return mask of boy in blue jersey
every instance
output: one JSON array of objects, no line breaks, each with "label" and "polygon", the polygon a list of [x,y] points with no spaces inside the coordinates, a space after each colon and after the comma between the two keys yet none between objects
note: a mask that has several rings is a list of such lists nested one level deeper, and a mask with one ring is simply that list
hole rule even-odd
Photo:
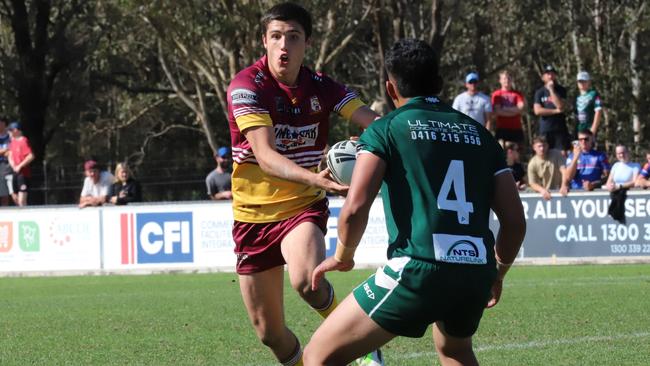
[{"label": "boy in blue jersey", "polygon": [[[322,262],[314,271],[312,283],[317,284],[326,271],[350,271],[354,266],[354,253],[365,229],[370,208],[381,186],[389,238],[388,263],[354,290],[325,321],[313,336],[304,353],[304,365],[345,364],[398,336],[422,337],[429,325],[433,324],[434,343],[442,364],[478,364],[470,341],[478,326],[484,308],[494,306],[500,299],[503,278],[516,257],[525,233],[523,209],[512,175],[506,164],[503,151],[491,134],[476,121],[444,104],[435,96],[440,90],[442,82],[438,72],[437,56],[431,47],[423,41],[409,39],[398,41],[385,56],[388,78],[386,88],[397,109],[373,123],[360,138],[358,156],[348,195],[339,216],[336,254]],[[488,227],[490,208],[495,212],[501,225],[496,240]]]}]

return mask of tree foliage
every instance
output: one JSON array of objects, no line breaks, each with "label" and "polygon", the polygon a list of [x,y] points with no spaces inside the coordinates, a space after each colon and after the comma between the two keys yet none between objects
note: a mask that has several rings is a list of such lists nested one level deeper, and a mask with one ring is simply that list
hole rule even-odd
[{"label": "tree foliage", "polygon": [[[225,91],[232,77],[263,54],[259,21],[262,12],[278,1],[262,0],[221,1],[181,0],[0,0],[0,104],[4,113],[22,121],[39,160],[48,165],[37,165],[36,188],[49,192],[35,201],[69,203],[77,199],[83,159],[92,155],[109,165],[127,160],[145,185],[145,198],[152,200],[204,198],[203,178],[213,166],[212,154],[217,147],[229,144]],[[406,0],[313,0],[302,3],[313,13],[314,29],[305,64],[357,89],[368,103],[385,112],[392,106],[384,92],[383,52],[398,38],[412,37],[426,40],[438,50],[445,84],[441,97],[449,101],[462,90],[463,76],[469,71],[479,71],[486,94],[497,88],[497,73],[506,67],[514,75],[516,87],[528,98],[526,133],[531,137],[537,130],[537,118],[531,114],[533,92],[541,85],[540,70],[547,62],[555,67],[572,100],[576,96],[575,74],[582,69],[590,72],[608,110],[599,142],[611,152],[613,143],[624,143],[633,147],[637,157],[650,147],[648,122],[650,86],[643,81],[650,68],[650,10],[644,0],[614,2],[602,0],[491,1],[428,0],[415,2]],[[361,132],[335,117],[330,142]]]}]

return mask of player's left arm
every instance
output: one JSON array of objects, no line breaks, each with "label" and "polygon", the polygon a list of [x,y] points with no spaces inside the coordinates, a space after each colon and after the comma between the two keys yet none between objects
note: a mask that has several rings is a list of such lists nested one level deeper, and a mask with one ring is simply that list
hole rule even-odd
[{"label": "player's left arm", "polygon": [[350,121],[356,124],[365,129],[376,119],[380,117],[380,116],[366,105],[362,105],[353,112],[350,117]]},{"label": "player's left arm", "polygon": [[367,224],[370,209],[379,191],[386,168],[386,162],[373,153],[363,152],[358,155],[347,197],[339,215],[338,224],[338,240],[335,255],[324,260],[314,271],[312,277],[312,288],[315,290],[326,272],[335,270],[348,271],[354,267],[354,254],[364,232]]},{"label": "player's left arm", "polygon": [[503,280],[510,267],[515,260],[516,256],[519,251],[525,235],[526,229],[526,224],[523,207],[521,200],[511,173],[502,172],[494,177],[495,186],[493,199],[490,206],[498,218],[500,226],[497,235],[494,249],[497,265],[497,277],[492,287],[492,293],[486,307],[490,308],[496,305],[499,301],[501,295]]}]

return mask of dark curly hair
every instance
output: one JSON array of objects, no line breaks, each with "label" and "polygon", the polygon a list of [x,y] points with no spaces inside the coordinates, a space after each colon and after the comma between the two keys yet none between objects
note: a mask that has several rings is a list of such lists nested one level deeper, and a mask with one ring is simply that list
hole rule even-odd
[{"label": "dark curly hair", "polygon": [[418,96],[439,94],[442,86],[442,80],[438,74],[438,59],[437,54],[433,48],[425,42],[417,39],[403,39],[398,41],[386,52],[385,59],[385,63],[387,71],[397,83],[397,88],[401,96],[409,98]]}]

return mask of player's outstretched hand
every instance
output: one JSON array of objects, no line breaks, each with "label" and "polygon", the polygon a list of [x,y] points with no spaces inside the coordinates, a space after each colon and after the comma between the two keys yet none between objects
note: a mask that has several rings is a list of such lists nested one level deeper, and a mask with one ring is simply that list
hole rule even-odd
[{"label": "player's outstretched hand", "polygon": [[326,272],[338,270],[339,271],[345,272],[349,271],[353,268],[355,264],[354,260],[344,262],[340,262],[334,259],[334,257],[328,257],[315,268],[312,274],[312,289],[313,291],[317,290],[320,282],[324,276]]},{"label": "player's outstretched hand", "polygon": [[503,280],[501,279],[496,279],[492,286],[491,293],[491,297],[488,302],[486,306],[486,308],[491,308],[495,306],[499,301],[501,296],[503,284]]},{"label": "player's outstretched hand", "polygon": [[315,185],[329,192],[339,195],[346,196],[349,188],[349,186],[342,185],[333,180],[333,178],[331,177],[329,168],[327,168],[318,173],[317,177],[317,181]]}]

